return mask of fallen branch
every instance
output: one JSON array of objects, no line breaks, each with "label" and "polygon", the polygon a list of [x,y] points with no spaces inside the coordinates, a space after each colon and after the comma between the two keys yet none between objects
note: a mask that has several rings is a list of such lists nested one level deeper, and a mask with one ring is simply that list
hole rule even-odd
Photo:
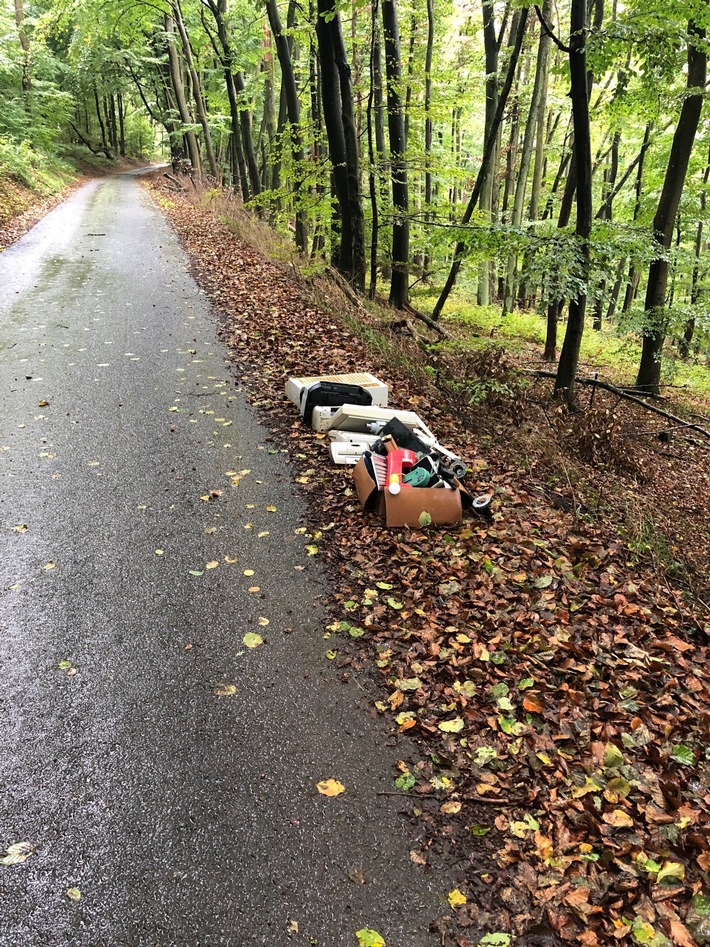
[{"label": "fallen branch", "polygon": [[340,273],[332,267],[326,267],[326,274],[331,278],[355,307],[360,310],[364,310],[364,305],[356,293]]},{"label": "fallen branch", "polygon": [[[675,422],[678,426],[693,430],[710,439],[710,431],[694,423],[690,422],[650,404],[639,397],[632,394],[625,390],[607,382],[591,378],[575,378],[575,384],[579,384],[599,387],[612,393],[668,420]],[[538,377],[556,379],[556,372],[538,369],[522,369],[523,373]]]},{"label": "fallen branch", "polygon": [[450,338],[449,333],[445,330],[435,321],[430,317],[406,303],[402,306],[402,310],[413,316],[426,324],[430,328],[438,333],[443,338]]}]

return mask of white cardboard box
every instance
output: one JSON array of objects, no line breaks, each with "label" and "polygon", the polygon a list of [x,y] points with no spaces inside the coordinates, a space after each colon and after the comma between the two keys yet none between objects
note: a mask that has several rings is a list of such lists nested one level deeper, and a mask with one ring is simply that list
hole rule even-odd
[{"label": "white cardboard box", "polygon": [[322,375],[296,378],[291,376],[286,383],[285,390],[286,397],[300,410],[300,399],[303,388],[320,381],[327,381],[358,385],[368,390],[372,397],[372,404],[383,408],[388,402],[388,386],[368,372],[337,375]]}]

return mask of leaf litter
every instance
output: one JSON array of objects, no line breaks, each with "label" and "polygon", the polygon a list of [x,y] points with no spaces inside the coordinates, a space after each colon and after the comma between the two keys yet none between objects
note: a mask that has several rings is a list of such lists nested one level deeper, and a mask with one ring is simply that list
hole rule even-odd
[{"label": "leaf litter", "polygon": [[[578,515],[576,494],[564,505],[551,497],[542,434],[525,442],[535,462],[521,462],[519,425],[495,412],[455,416],[451,395],[425,375],[363,360],[363,340],[333,314],[349,305],[321,279],[322,310],[290,275],[234,236],[221,220],[173,193],[168,216],[198,264],[198,277],[223,314],[222,338],[231,346],[234,369],[271,429],[281,437],[315,525],[337,524],[319,543],[319,556],[334,578],[333,621],[365,630],[358,638],[339,628],[338,666],[371,671],[380,678],[381,696],[373,709],[395,733],[403,727],[420,742],[393,779],[398,794],[406,794],[422,851],[458,867],[461,902],[439,921],[448,945],[504,944],[533,933],[548,943],[693,943],[710,925],[710,702],[706,645],[710,618],[656,560],[631,547],[613,510],[607,515]],[[348,470],[331,467],[323,438],[304,428],[283,396],[284,378],[311,371],[316,355],[319,373],[371,371],[388,381],[400,407],[422,412],[470,463],[475,491],[493,494],[491,524],[471,519],[454,528],[393,531],[361,512]],[[658,484],[684,474],[653,456]],[[709,550],[688,536],[690,558],[707,565]],[[601,466],[606,496],[613,475]],[[349,319],[376,318],[350,308]],[[619,492],[631,488],[616,478]]]}]

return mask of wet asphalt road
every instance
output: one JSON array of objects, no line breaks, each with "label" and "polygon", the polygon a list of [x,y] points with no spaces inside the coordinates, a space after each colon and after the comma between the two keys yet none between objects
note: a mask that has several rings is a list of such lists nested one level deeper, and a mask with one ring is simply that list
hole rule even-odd
[{"label": "wet asphalt road", "polygon": [[[34,853],[20,865],[0,865],[0,945],[99,947],[357,945],[355,931],[368,926],[382,933],[389,947],[417,947],[439,943],[427,930],[451,881],[437,872],[426,875],[410,863],[406,800],[376,794],[393,787],[393,762],[407,751],[387,744],[364,708],[372,703],[356,680],[343,684],[324,652],[335,644],[324,640],[323,581],[298,529],[305,511],[292,493],[286,462],[229,374],[205,299],[189,275],[187,259],[157,210],[129,174],[86,185],[0,258],[0,848],[27,841]],[[317,781],[337,777],[347,789],[333,800],[317,793]],[[253,651],[241,643],[246,631],[261,633],[267,643]],[[222,685],[236,686],[236,694],[218,696]],[[79,902],[66,897],[69,888],[81,889]],[[365,885],[348,878],[363,871]]]}]

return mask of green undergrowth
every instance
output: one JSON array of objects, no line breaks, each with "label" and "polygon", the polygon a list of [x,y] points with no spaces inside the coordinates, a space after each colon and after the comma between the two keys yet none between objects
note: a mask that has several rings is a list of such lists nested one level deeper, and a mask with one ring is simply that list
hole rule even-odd
[{"label": "green undergrowth", "polygon": [[[546,318],[532,311],[516,311],[503,318],[500,305],[479,306],[471,294],[463,289],[452,295],[442,316],[442,325],[452,332],[455,340],[447,345],[452,349],[473,350],[497,343],[516,359],[523,358],[529,367],[544,367],[543,354],[546,330]],[[638,368],[641,351],[641,340],[638,334],[620,331],[613,325],[605,325],[601,331],[594,331],[588,319],[580,352],[580,374],[599,373],[601,377],[619,384],[632,384]],[[703,359],[682,359],[674,346],[668,342],[664,355],[662,369],[662,383],[670,388],[684,388],[690,397],[710,398],[710,365]],[[439,290],[431,289],[418,293],[413,299],[413,304],[425,312],[432,312]],[[566,323],[561,323],[558,329],[558,346],[562,343]]]}]

